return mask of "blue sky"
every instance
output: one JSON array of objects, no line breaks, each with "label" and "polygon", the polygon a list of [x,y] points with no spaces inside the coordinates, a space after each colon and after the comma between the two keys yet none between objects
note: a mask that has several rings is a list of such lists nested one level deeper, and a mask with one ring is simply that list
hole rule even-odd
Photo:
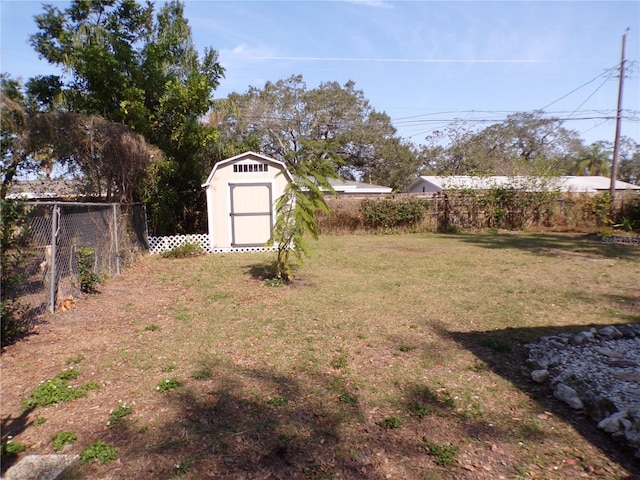
[{"label": "blue sky", "polygon": [[[214,95],[219,98],[295,74],[302,74],[310,89],[323,81],[354,82],[376,110],[388,113],[401,136],[419,145],[434,129],[441,129],[454,119],[468,120],[478,128],[504,119],[507,114],[544,108],[547,113],[566,119],[565,126],[578,132],[586,143],[614,139],[618,79],[616,69],[620,61],[622,36],[629,27],[626,51],[628,69],[623,96],[624,119],[621,133],[640,143],[640,1],[617,1],[237,1],[187,0],[184,8],[198,49],[209,46],[217,50],[227,75]],[[25,79],[55,71],[28,46],[28,35],[37,32],[33,16],[42,12],[42,3],[53,3],[64,9],[68,2],[56,1],[0,1],[1,37],[0,71]]]}]

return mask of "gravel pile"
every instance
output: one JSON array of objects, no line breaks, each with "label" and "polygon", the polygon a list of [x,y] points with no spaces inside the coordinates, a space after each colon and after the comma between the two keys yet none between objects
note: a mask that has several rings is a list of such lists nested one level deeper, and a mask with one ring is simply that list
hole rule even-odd
[{"label": "gravel pile", "polygon": [[575,334],[565,334],[541,338],[539,342],[527,345],[529,352],[527,367],[533,381],[542,384],[548,382],[553,389],[554,396],[575,409],[581,409],[597,423],[598,427],[632,449],[637,460],[640,460],[640,324],[631,324],[619,326],[609,326],[599,329],[594,328]]}]

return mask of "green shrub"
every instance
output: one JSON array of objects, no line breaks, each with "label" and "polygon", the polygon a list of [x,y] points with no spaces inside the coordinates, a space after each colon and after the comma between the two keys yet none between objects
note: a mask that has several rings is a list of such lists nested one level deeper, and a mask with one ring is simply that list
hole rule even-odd
[{"label": "green shrub", "polygon": [[182,386],[182,382],[174,378],[170,378],[172,379],[166,379],[162,381],[157,385],[156,390],[163,392],[173,390],[181,386]]},{"label": "green shrub", "polygon": [[133,407],[125,402],[120,402],[117,408],[110,410],[109,420],[107,424],[110,428],[114,426],[121,422],[121,420],[129,415],[133,412]]},{"label": "green shrub", "polygon": [[423,441],[422,446],[427,449],[429,454],[435,457],[434,462],[442,467],[446,467],[452,464],[455,460],[459,452],[459,447],[453,444],[439,444],[430,440],[426,437],[423,437]]},{"label": "green shrub", "polygon": [[2,455],[13,456],[17,455],[22,452],[26,450],[26,446],[22,443],[17,441],[12,440],[10,436],[7,441],[2,443],[0,450]]},{"label": "green shrub", "polygon": [[162,253],[161,256],[164,258],[183,258],[202,255],[206,253],[200,244],[195,242],[186,242],[182,244]]},{"label": "green shrub", "polygon": [[29,324],[29,306],[18,300],[18,293],[25,279],[26,274],[25,265],[27,258],[28,236],[30,229],[28,218],[29,208],[20,202],[14,200],[2,199],[0,203],[0,254],[0,275],[1,281],[0,290],[2,294],[0,300],[0,340],[2,347],[12,343],[28,330]]},{"label": "green shrub", "polygon": [[417,226],[424,218],[427,210],[427,203],[419,199],[411,198],[394,199],[390,198],[380,200],[366,199],[361,203],[360,212],[363,217],[364,225],[369,228],[387,230],[401,228],[408,228]]},{"label": "green shrub", "polygon": [[59,378],[55,378],[50,380],[44,381],[39,385],[33,389],[30,395],[22,400],[22,408],[26,411],[38,407],[43,407],[57,403],[74,400],[75,399],[85,397],[87,394],[85,388],[77,388],[69,385],[67,381]]},{"label": "green shrub", "polygon": [[620,223],[625,224],[625,219],[627,219],[629,224],[632,228],[636,230],[640,229],[640,195],[625,204],[621,211],[618,215]]},{"label": "green shrub", "polygon": [[401,428],[403,424],[402,420],[396,417],[392,416],[384,419],[379,422],[378,423],[379,426],[386,429],[396,429]]},{"label": "green shrub", "polygon": [[612,198],[608,191],[589,198],[585,203],[584,207],[587,213],[595,219],[597,226],[601,227],[604,226],[610,226],[614,223],[611,217],[612,211]]},{"label": "green shrub", "polygon": [[619,223],[613,225],[614,228],[623,230],[629,232],[633,231],[634,227],[634,223],[631,219],[627,217],[623,217],[619,222]]},{"label": "green shrub", "polygon": [[72,444],[76,441],[77,437],[74,433],[68,431],[64,431],[56,434],[53,439],[54,445],[54,451],[59,451],[63,449],[66,444]]},{"label": "green shrub", "polygon": [[91,445],[81,452],[80,457],[80,463],[84,464],[89,462],[96,461],[102,464],[107,464],[118,457],[118,450],[113,446],[108,444],[100,440]]},{"label": "green shrub", "polygon": [[78,259],[78,277],[81,293],[97,293],[96,286],[101,280],[101,276],[94,272],[95,264],[95,249],[88,247],[78,247],[76,251]]}]

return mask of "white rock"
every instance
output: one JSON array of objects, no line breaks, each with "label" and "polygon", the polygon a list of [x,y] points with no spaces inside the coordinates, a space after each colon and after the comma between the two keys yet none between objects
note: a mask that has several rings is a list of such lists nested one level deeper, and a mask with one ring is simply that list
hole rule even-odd
[{"label": "white rock", "polygon": [[598,423],[598,427],[608,433],[613,433],[621,430],[622,426],[622,421],[626,416],[628,412],[617,412],[602,420]]},{"label": "white rock", "polygon": [[622,338],[622,334],[618,329],[613,326],[607,326],[605,327],[604,327],[599,330],[599,334],[605,338],[610,339],[617,339]]},{"label": "white rock", "polygon": [[537,370],[533,370],[531,373],[531,379],[537,383],[542,383],[546,381],[549,377],[551,375],[547,369],[541,369]]},{"label": "white rock", "polygon": [[56,480],[68,468],[74,465],[79,459],[79,455],[57,455],[28,455],[20,459],[19,462],[8,469],[5,475],[5,480],[28,480],[32,479],[45,480]]},{"label": "white rock", "polygon": [[566,403],[571,407],[575,409],[581,409],[585,406],[582,401],[579,397],[574,389],[563,383],[558,383],[554,388],[554,396],[558,399]]}]

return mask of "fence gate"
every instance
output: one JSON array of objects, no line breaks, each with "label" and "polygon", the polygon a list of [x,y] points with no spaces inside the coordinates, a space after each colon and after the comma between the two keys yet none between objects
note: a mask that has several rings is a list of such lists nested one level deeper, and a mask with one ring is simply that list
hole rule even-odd
[{"label": "fence gate", "polygon": [[121,268],[132,264],[139,255],[148,249],[145,209],[142,204],[120,204],[55,202],[25,202],[30,208],[27,223],[30,247],[24,253],[25,260],[22,274],[24,278],[17,295],[19,301],[29,307],[29,315],[36,316],[48,310],[54,312],[59,303],[69,296],[76,296],[80,291],[78,252],[82,250],[92,252],[93,272],[104,278],[119,274]]}]

